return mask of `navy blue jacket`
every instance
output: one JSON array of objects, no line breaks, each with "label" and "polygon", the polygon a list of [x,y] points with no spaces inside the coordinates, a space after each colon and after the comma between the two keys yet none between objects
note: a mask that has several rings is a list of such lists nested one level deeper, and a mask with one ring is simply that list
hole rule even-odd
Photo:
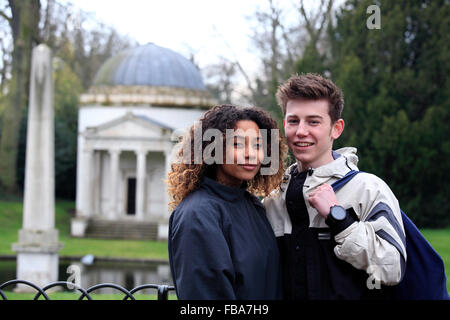
[{"label": "navy blue jacket", "polygon": [[205,177],[200,188],[185,198],[172,213],[169,226],[169,256],[171,270],[178,298],[185,299],[280,299],[282,294],[280,260],[276,239],[266,216],[265,209],[258,199],[243,188],[235,188],[223,185],[209,178]]}]

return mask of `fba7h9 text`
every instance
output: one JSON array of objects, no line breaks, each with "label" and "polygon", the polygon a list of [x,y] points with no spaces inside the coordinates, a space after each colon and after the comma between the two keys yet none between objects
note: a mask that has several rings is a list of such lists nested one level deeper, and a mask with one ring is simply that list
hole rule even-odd
[{"label": "fba7h9 text", "polygon": [[178,313],[181,315],[204,315],[209,318],[215,313],[222,313],[226,315],[267,315],[269,311],[269,306],[264,304],[260,305],[246,304],[224,304],[222,308],[218,307],[210,306],[202,306],[187,304],[186,306],[182,306]]}]

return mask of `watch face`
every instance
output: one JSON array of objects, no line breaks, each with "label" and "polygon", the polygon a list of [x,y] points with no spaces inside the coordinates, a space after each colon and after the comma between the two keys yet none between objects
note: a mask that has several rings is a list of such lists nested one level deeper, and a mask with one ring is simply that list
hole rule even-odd
[{"label": "watch face", "polygon": [[332,217],[336,220],[344,220],[346,216],[346,211],[343,207],[339,206],[333,206],[331,209],[331,213]]}]

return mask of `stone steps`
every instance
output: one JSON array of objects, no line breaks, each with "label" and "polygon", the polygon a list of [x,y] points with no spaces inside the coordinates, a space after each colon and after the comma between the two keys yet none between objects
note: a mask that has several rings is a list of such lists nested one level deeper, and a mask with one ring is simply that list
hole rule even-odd
[{"label": "stone steps", "polygon": [[88,238],[120,239],[145,240],[157,240],[158,232],[158,224],[153,222],[147,222],[139,221],[141,222],[129,221],[112,221],[94,220],[89,222],[86,232],[85,237]]}]

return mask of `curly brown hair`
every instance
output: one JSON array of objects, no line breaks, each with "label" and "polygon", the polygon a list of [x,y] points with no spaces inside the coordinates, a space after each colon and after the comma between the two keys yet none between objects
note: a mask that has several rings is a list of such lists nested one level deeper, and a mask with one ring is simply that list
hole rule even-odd
[{"label": "curly brown hair", "polygon": [[[267,129],[267,148],[266,153],[269,158],[272,154],[271,145],[276,136],[272,136],[272,129],[276,129],[278,133],[278,149],[272,152],[279,152],[278,170],[273,175],[262,175],[260,171],[255,176],[252,180],[247,182],[247,190],[259,196],[265,196],[275,189],[279,187],[285,168],[286,163],[287,147],[275,121],[267,112],[257,107],[249,107],[243,108],[232,105],[226,104],[215,106],[206,112],[200,120],[202,133],[209,129],[218,129],[222,134],[224,141],[227,129],[235,129],[236,123],[241,120],[249,120],[253,121],[258,125],[259,129]],[[203,159],[199,161],[195,158],[199,153],[191,152],[188,160],[184,154],[184,150],[195,150],[194,139],[194,135],[195,125],[192,125],[185,135],[177,145],[178,151],[176,155],[178,160],[183,159],[183,161],[177,161],[171,164],[171,170],[168,175],[168,192],[171,199],[168,206],[172,210],[188,195],[200,187],[201,182],[204,176],[215,178],[217,163],[207,164]],[[214,141],[202,141],[202,154],[206,147]],[[271,163],[261,164],[261,167],[269,167]]]}]

